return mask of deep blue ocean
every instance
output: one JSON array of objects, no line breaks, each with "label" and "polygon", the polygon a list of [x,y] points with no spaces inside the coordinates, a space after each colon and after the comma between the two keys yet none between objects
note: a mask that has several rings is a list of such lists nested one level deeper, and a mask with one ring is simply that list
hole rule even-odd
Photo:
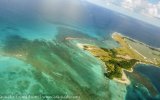
[{"label": "deep blue ocean", "polygon": [[[100,36],[102,40],[103,39],[113,32],[118,32],[145,43],[151,46],[158,47],[160,47],[160,38],[159,40],[160,34],[160,28],[143,22],[121,14],[98,6],[96,6],[93,4],[91,4],[83,0],[76,3],[80,3],[79,4],[77,8],[80,13],[80,15],[76,16],[68,16],[65,12],[69,11],[68,6],[64,6],[63,9],[59,9],[54,12],[53,11],[52,19],[45,19],[50,23],[55,23],[67,25],[71,27],[77,28],[81,28],[87,31],[89,30],[90,31],[90,35],[96,35]],[[0,3],[1,7],[0,12],[0,19],[1,23],[5,23],[13,25],[19,25],[26,28],[27,25],[30,29],[33,26],[37,26],[44,27],[39,20],[45,20],[42,14],[37,10],[39,6],[38,3],[33,2],[31,5],[29,5],[31,1],[29,1],[23,0],[26,2],[22,7],[21,3],[15,3],[19,1],[15,0],[16,2],[12,4],[11,3],[7,3],[7,1],[2,0]],[[60,0],[61,6],[65,4],[67,2],[64,2]],[[56,13],[58,12],[63,12],[61,13]],[[71,1],[73,0],[69,0],[67,1]]]},{"label": "deep blue ocean", "polygon": [[119,14],[119,13],[108,10],[105,8],[103,8],[96,6],[88,4],[87,7],[89,10],[92,16],[91,18],[92,20],[92,26],[96,27],[101,32],[97,33],[100,34],[102,37],[105,36],[110,33],[115,32],[113,31],[119,32],[126,35],[130,37],[146,43],[147,44],[151,46],[158,47],[160,47],[160,28],[143,22],[139,20],[134,19],[130,17],[124,16],[126,15]]},{"label": "deep blue ocean", "polygon": [[159,82],[160,84],[160,78],[157,77],[160,75],[159,71],[160,73],[160,68],[152,66],[153,65],[140,65],[134,69],[136,70],[134,71],[138,71],[139,72],[144,76],[148,77],[150,80],[154,85],[159,92],[160,92],[160,87]]}]

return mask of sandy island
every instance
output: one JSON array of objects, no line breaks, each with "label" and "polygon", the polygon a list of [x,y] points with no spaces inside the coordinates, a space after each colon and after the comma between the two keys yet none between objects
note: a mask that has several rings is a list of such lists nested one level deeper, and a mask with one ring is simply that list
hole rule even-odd
[{"label": "sandy island", "polygon": [[[129,79],[128,79],[126,74],[125,74],[124,70],[129,72],[133,72],[133,69],[129,70],[127,70],[123,69],[122,74],[122,75],[121,79],[117,78],[114,78],[113,80],[120,83],[129,85],[131,83]],[[91,44],[86,44],[78,43],[76,44],[78,48],[84,49],[84,46],[89,45]]]},{"label": "sandy island", "polygon": [[[94,56],[98,58],[103,61],[106,65],[106,73],[109,73],[114,74],[110,72],[114,71],[112,70],[116,68],[115,66],[113,63],[109,63],[108,65],[108,61],[115,59],[114,61],[115,65],[116,63],[120,63],[122,66],[120,66],[119,70],[120,70],[119,72],[115,72],[113,73],[117,73],[122,77],[117,77],[117,75],[113,75],[113,80],[114,80],[123,84],[130,84],[130,80],[127,77],[124,71],[131,72],[133,72],[133,67],[138,64],[149,64],[157,66],[160,64],[160,62],[157,62],[155,63],[146,57],[147,56],[141,53],[136,49],[130,45],[127,41],[128,38],[119,33],[116,32],[112,34],[112,38],[120,44],[122,46],[112,49],[108,49],[95,46],[96,45],[86,44],[78,43],[76,44],[77,46],[78,47],[89,52]],[[121,61],[125,62],[124,65],[119,62]],[[125,66],[127,64],[131,66],[129,68]],[[155,49],[151,49],[151,52],[155,51],[153,50]],[[136,60],[133,64],[133,61],[132,60]],[[133,41],[135,40],[131,40],[131,38],[130,37],[130,40]],[[143,45],[145,44],[140,43]],[[130,62],[131,60],[131,64]],[[108,67],[109,65],[110,67]],[[109,68],[111,67],[111,69]],[[120,74],[121,72],[121,76]]]}]

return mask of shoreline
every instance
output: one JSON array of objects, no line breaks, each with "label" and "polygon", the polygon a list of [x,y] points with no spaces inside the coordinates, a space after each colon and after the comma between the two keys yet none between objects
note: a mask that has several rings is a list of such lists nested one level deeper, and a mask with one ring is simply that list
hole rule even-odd
[{"label": "shoreline", "polygon": [[114,81],[124,84],[128,85],[132,83],[131,82],[127,76],[124,71],[124,68],[122,71],[122,78],[121,79],[115,78],[113,78]]},{"label": "shoreline", "polygon": [[143,45],[149,48],[153,48],[159,51],[160,51],[160,48],[158,47],[151,46],[147,44],[145,44],[145,43],[135,39],[129,37],[122,34],[121,35],[125,38],[130,40],[134,40],[133,41]]},{"label": "shoreline", "polygon": [[160,51],[160,48],[158,47],[151,46],[147,44],[145,44],[145,43],[135,39],[129,37],[123,34],[117,32],[113,32],[111,35],[111,36],[113,40],[113,35],[119,34],[120,35],[125,38],[129,40],[131,40],[138,43],[143,45],[149,48],[153,48]]},{"label": "shoreline", "polygon": [[[129,85],[131,82],[127,76],[124,71],[131,72],[133,72],[133,69],[131,67],[131,71],[124,69],[122,69],[122,78],[121,79],[115,78],[113,78],[113,80],[122,84],[124,84]],[[85,45],[89,45],[91,44],[87,44],[77,43],[77,45],[76,43],[77,47],[83,49],[84,44]],[[103,61],[102,62],[103,64]],[[105,64],[105,66],[106,66],[106,65]]]},{"label": "shoreline", "polygon": [[[153,47],[146,44],[137,40],[133,39],[122,34],[117,32],[114,32],[114,34],[113,32],[111,36],[113,40],[115,40],[114,37],[114,35],[119,35],[123,38],[126,43],[128,39],[128,41],[133,41],[134,42],[142,45],[146,47],[152,51],[153,52],[160,52],[160,48]],[[129,49],[130,49],[142,57],[143,57],[143,58],[146,62],[150,62],[148,63],[155,66],[157,66],[157,61],[156,63],[152,60],[147,58],[144,54],[141,53],[136,49],[132,46],[130,45],[132,44],[127,43],[129,47]]]},{"label": "shoreline", "polygon": [[[134,59],[139,60],[133,65],[132,65],[130,69],[126,69],[122,67],[122,71],[121,74],[122,74],[121,78],[119,78],[113,77],[113,80],[120,83],[129,85],[131,82],[127,76],[125,72],[125,71],[131,73],[135,70],[134,69],[133,67],[137,66],[139,64],[152,65],[156,67],[157,67],[159,66],[155,63],[147,59],[147,57],[146,57],[142,54],[139,52],[129,44],[128,44],[126,39],[128,38],[126,37],[120,33],[116,32],[113,32],[111,36],[113,40],[118,42],[121,46],[117,47],[118,48],[123,48],[119,50],[124,50],[124,51],[128,49],[131,51],[125,51],[128,53],[129,52],[130,55],[130,52],[137,55],[137,56],[128,55],[132,58],[130,59]],[[92,47],[93,46],[97,47],[97,48],[101,49],[101,48],[96,46],[97,45],[86,44],[80,43],[76,43],[77,47],[82,49],[86,48],[83,46],[88,46],[86,45],[91,46],[86,50],[89,51],[93,49],[93,51],[95,49],[93,48]],[[148,47],[148,45],[145,45],[145,44],[133,39],[133,43],[134,41],[140,44],[144,45]],[[97,51],[97,52],[101,52],[105,54],[103,56],[106,54],[102,51]],[[104,61],[102,57],[101,60],[103,63],[105,60]],[[117,41],[117,38],[120,38],[121,40],[118,39]],[[95,57],[98,56],[100,55],[95,55]],[[105,70],[107,68],[107,64],[106,66]],[[130,38],[127,39],[131,39],[132,42],[132,39]],[[95,51],[92,52],[96,52],[96,50],[96,48]],[[154,47],[153,49],[150,50],[154,50]],[[156,49],[155,47],[156,50],[158,50],[160,49]],[[124,47],[124,48],[121,47],[125,46]],[[123,52],[122,55],[123,57]],[[100,56],[101,58],[101,53]],[[120,36],[117,36],[118,35]],[[93,54],[94,56],[94,53]],[[120,54],[121,56],[121,53]]]},{"label": "shoreline", "polygon": [[[125,72],[125,71],[131,73],[135,70],[134,69],[133,67],[137,66],[138,64],[151,65],[155,66],[156,65],[150,64],[149,64],[142,62],[138,61],[140,62],[138,62],[133,66],[132,66],[131,70],[128,70],[123,68],[122,71],[122,78],[121,79],[117,78],[113,78],[113,80],[122,84],[126,84],[127,85],[131,84],[131,82],[127,76]],[[83,49],[83,46],[85,45],[89,45],[93,46],[90,44],[86,44],[78,43],[76,44],[78,48]],[[103,62],[102,61],[102,63],[103,63]],[[156,66],[156,67],[157,67],[158,66]]]},{"label": "shoreline", "polygon": [[[145,59],[148,58],[146,57],[135,49],[129,44],[128,43],[129,48],[141,56]],[[117,34],[125,38],[125,36],[119,33],[115,32],[114,32],[111,37],[113,38],[111,39],[114,39],[114,35],[118,35]],[[128,37],[127,36],[127,38],[128,38]],[[131,38],[130,37],[130,39],[131,39]],[[125,39],[124,38],[124,40],[125,40]],[[135,39],[135,41],[136,41],[136,40]],[[137,40],[137,42],[138,42],[138,41]]]}]

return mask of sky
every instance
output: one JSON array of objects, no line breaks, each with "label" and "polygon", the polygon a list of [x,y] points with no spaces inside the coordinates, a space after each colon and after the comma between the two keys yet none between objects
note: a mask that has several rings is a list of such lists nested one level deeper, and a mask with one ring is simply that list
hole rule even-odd
[{"label": "sky", "polygon": [[136,12],[136,13],[151,17],[157,18],[160,19],[160,0],[101,0],[99,1],[104,1],[108,4],[113,4],[123,8],[129,11]]},{"label": "sky", "polygon": [[136,12],[140,14],[152,17],[159,18],[160,18],[160,0],[123,0],[120,2],[120,6],[128,10]]},{"label": "sky", "polygon": [[[80,10],[78,13],[78,9],[80,9],[79,5],[74,5],[78,3],[71,2],[74,1],[88,1],[93,2],[96,4],[100,4],[108,8],[113,10],[124,14],[135,18],[140,19],[147,22],[160,26],[160,0],[64,0],[68,3],[67,4],[63,3],[65,4],[60,3],[58,3],[62,5],[57,5],[56,1],[57,2],[63,2],[63,0],[10,0],[0,0],[0,11],[2,11],[5,9],[9,11],[15,12],[16,14],[26,12],[30,12],[28,13],[34,12],[31,14],[35,14],[34,11],[36,8],[40,8],[38,12],[46,12],[42,15],[47,15],[54,14],[55,16],[55,13],[49,13],[51,12],[55,12],[68,14],[69,18],[72,15],[78,15],[74,17],[76,18],[81,15],[81,14]],[[64,7],[68,9],[69,10],[63,9],[61,10],[62,7]],[[0,14],[0,16],[3,16],[3,14]],[[59,9],[55,9],[56,7]],[[30,14],[26,13],[29,15],[32,15]],[[51,9],[53,8],[54,6],[54,9]],[[140,15],[142,16],[137,16]]]},{"label": "sky", "polygon": [[125,15],[130,16],[139,20],[145,21],[146,22],[160,27],[160,0],[86,0],[93,3],[104,7],[111,10],[121,13]]}]

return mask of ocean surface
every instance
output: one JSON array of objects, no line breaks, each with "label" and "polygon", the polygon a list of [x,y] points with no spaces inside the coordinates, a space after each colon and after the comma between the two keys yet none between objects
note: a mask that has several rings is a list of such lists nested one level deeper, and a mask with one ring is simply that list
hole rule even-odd
[{"label": "ocean surface", "polygon": [[134,71],[131,73],[127,73],[127,74],[130,79],[132,84],[130,84],[127,88],[127,92],[128,90],[126,97],[127,100],[144,100],[142,99],[149,100],[159,100],[159,96],[160,90],[159,92],[160,87],[159,89],[159,84],[160,82],[158,77],[160,68],[156,67],[157,66],[147,65],[139,64],[134,67]]},{"label": "ocean surface", "polygon": [[108,34],[116,31],[135,39],[143,42],[147,44],[152,46],[157,47],[159,48],[160,46],[159,41],[160,43],[160,38],[159,40],[160,34],[160,28],[143,22],[143,21],[133,19],[135,18],[128,17],[119,13],[110,10],[106,10],[106,8],[103,8],[101,7],[88,4],[88,9],[89,9],[92,16],[92,22],[94,22],[93,25],[101,31],[97,34],[100,34],[102,36],[106,36]]},{"label": "ocean surface", "polygon": [[[154,78],[159,76],[160,70],[156,67],[142,65],[134,69],[143,76],[148,78],[149,80],[159,93],[155,96],[152,96],[146,87],[142,83],[142,88],[135,88],[134,78],[131,77],[133,84],[127,86],[108,79],[104,75],[104,65],[90,54],[78,48],[77,43],[81,42],[94,44],[108,48],[118,47],[115,41],[112,40],[110,36],[112,32],[119,32],[130,37],[138,40],[155,47],[160,47],[160,28],[120,14],[83,1],[75,0],[56,0],[58,3],[57,5],[65,5],[62,10],[54,6],[56,10],[48,13],[39,11],[40,7],[45,6],[35,2],[29,5],[32,1],[25,0],[21,2],[16,0],[12,0],[9,4],[6,0],[1,0],[0,3],[0,41],[0,81],[1,85],[0,90],[0,95],[24,95],[28,94],[33,95],[41,95],[48,99],[44,96],[50,96],[53,94],[56,96],[79,96],[83,100],[96,100],[100,99],[103,100],[107,99],[114,100],[122,100],[126,99],[129,100],[134,99],[134,96],[139,99],[157,99],[160,91],[159,80]],[[70,11],[69,6],[71,5],[77,5],[70,9],[76,10],[69,15],[65,13]],[[65,37],[70,37],[79,38],[79,40],[66,40]],[[40,100],[43,98],[39,98],[36,100]],[[43,16],[44,13],[48,16]],[[144,73],[143,70],[147,70]],[[20,97],[19,100],[23,100]],[[13,100],[18,100],[14,98]],[[147,74],[152,73],[154,74]]]},{"label": "ocean surface", "polygon": [[160,75],[159,70],[160,72],[160,68],[150,65],[140,65],[136,67],[135,70],[136,71],[140,73],[142,75],[149,78],[149,79],[156,88],[158,92],[160,92],[160,88],[159,83],[160,85],[160,79],[157,77]]}]

